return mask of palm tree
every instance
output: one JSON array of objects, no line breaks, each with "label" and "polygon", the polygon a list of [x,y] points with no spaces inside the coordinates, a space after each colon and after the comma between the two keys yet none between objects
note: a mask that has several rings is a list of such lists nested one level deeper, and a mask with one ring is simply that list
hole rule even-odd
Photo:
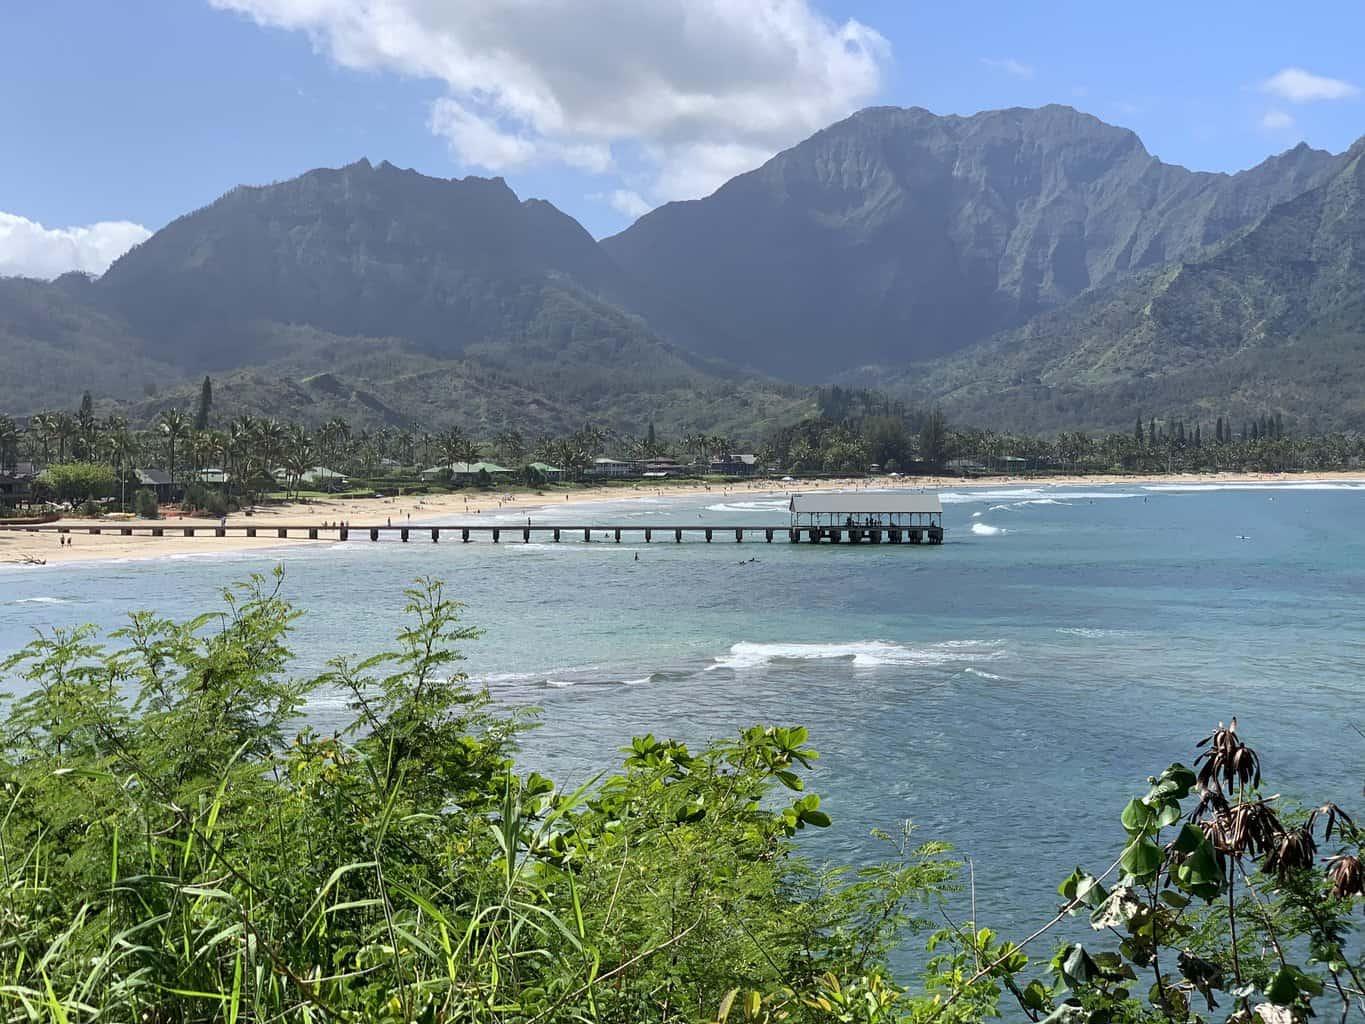
[{"label": "palm tree", "polygon": [[468,466],[478,462],[482,459],[482,446],[471,438],[466,437],[463,442],[460,448],[457,461],[464,462]]},{"label": "palm tree", "polygon": [[518,468],[524,461],[526,454],[526,445],[520,432],[516,430],[508,430],[500,433],[494,441],[501,455],[508,460],[511,467]]},{"label": "palm tree", "polygon": [[313,444],[306,432],[301,427],[295,426],[290,432],[285,444],[283,458],[285,467],[289,475],[289,490],[292,496],[297,497],[301,477],[312,468],[315,453]]},{"label": "palm tree", "polygon": [[162,435],[166,438],[168,454],[168,471],[171,483],[174,484],[176,479],[176,449],[177,441],[189,430],[189,419],[183,411],[176,409],[172,409],[161,412],[158,422],[158,427]]},{"label": "palm tree", "polygon": [[10,416],[0,415],[0,472],[13,471],[18,458],[18,452],[20,436],[17,424]]},{"label": "palm tree", "polygon": [[77,429],[76,423],[69,413],[61,412],[55,415],[54,432],[58,441],[59,455],[59,461],[64,463],[67,459],[68,447],[75,438]]},{"label": "palm tree", "polygon": [[51,460],[51,441],[56,431],[56,417],[50,413],[39,413],[30,418],[29,430],[41,446],[42,456],[42,463],[45,467]]},{"label": "palm tree", "polygon": [[114,468],[120,482],[120,508],[126,511],[126,482],[138,451],[137,441],[128,430],[124,422],[111,420],[109,432],[104,439],[106,454]]},{"label": "palm tree", "polygon": [[434,438],[434,445],[442,466],[448,468],[461,459],[461,455],[467,442],[467,438],[458,427],[451,427]]}]

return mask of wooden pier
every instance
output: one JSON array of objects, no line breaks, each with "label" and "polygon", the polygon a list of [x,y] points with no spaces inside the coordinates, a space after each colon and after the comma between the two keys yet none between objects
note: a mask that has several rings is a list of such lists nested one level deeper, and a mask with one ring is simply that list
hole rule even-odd
[{"label": "wooden pier", "polygon": [[676,543],[726,541],[771,543],[776,539],[797,543],[941,544],[945,533],[941,526],[895,526],[685,525],[578,525],[454,524],[388,525],[282,524],[260,525],[179,525],[157,521],[140,523],[49,524],[0,527],[13,532],[160,537],[240,537],[339,542],[367,540],[375,543],[386,537],[403,542],[426,540],[434,544],[444,540],[467,543],[477,540],[493,542],[570,541],[619,543],[623,541]]}]

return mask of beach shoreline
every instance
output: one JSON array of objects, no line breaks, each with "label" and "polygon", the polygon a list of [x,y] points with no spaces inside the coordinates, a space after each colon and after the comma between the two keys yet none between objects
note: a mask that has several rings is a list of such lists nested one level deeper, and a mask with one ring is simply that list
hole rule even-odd
[{"label": "beach shoreline", "polygon": [[[242,511],[226,517],[231,526],[255,525],[266,528],[345,522],[358,531],[370,526],[473,522],[486,513],[505,513],[522,509],[566,508],[647,498],[732,495],[775,496],[807,491],[859,489],[956,490],[967,488],[1162,486],[1228,485],[1249,487],[1291,483],[1365,483],[1365,471],[1295,473],[1229,473],[1055,476],[1046,477],[1000,476],[966,479],[954,477],[849,478],[787,481],[759,480],[728,483],[638,484],[627,486],[598,486],[569,491],[479,492],[373,498],[312,498],[306,502],[256,507],[249,516]],[[93,535],[85,532],[91,525],[116,526],[117,520],[60,519],[59,524],[73,529],[70,534],[0,530],[0,567],[41,568],[46,565],[151,559],[191,554],[204,555],[292,549],[319,543],[311,540],[240,536],[214,537]],[[217,518],[169,515],[162,521],[169,530],[189,526],[211,528],[220,522]],[[59,543],[64,535],[71,543]]]}]

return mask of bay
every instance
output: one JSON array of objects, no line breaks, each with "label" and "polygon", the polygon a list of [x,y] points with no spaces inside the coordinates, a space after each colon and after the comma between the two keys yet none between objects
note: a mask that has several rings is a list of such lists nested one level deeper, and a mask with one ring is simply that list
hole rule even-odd
[{"label": "bay", "polygon": [[[300,673],[318,669],[333,655],[365,655],[386,647],[402,621],[403,590],[418,574],[442,577],[484,635],[465,647],[465,669],[504,703],[542,707],[541,725],[523,741],[522,762],[571,785],[610,767],[632,735],[650,732],[698,743],[757,722],[807,725],[822,756],[812,781],[836,827],[809,840],[815,855],[845,862],[877,855],[871,832],[912,820],[922,838],[947,839],[973,864],[979,919],[1012,933],[1041,921],[1055,903],[1055,885],[1076,864],[1106,867],[1122,837],[1116,818],[1124,802],[1171,761],[1191,761],[1194,741],[1233,715],[1266,762],[1268,780],[1287,800],[1335,801],[1360,810],[1365,753],[1362,683],[1365,677],[1365,484],[1319,484],[964,488],[944,495],[949,540],[941,547],[792,545],[717,541],[549,543],[352,542],[240,555],[212,553],[150,560],[0,570],[0,652],[13,652],[38,630],[87,622],[114,629],[137,607],[181,618],[216,606],[224,585],[283,563],[286,594],[306,612],[294,635]],[[694,498],[642,497],[532,511],[536,523],[598,521],[667,524],[786,524],[784,497],[718,491]],[[308,712],[321,729],[337,724],[342,708],[324,699]]]}]

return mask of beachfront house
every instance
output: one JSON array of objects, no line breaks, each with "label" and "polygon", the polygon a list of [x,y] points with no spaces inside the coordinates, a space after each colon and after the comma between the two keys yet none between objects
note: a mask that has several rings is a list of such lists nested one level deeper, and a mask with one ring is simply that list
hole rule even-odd
[{"label": "beachfront house", "polygon": [[527,469],[533,471],[545,480],[552,481],[558,481],[563,479],[565,474],[563,469],[543,462],[533,462],[527,465]]},{"label": "beachfront house", "polygon": [[314,466],[299,476],[299,485],[303,488],[322,491],[335,491],[345,489],[348,483],[348,478],[340,472],[323,466]]},{"label": "beachfront house", "polygon": [[478,482],[483,474],[492,481],[506,480],[513,474],[512,470],[492,462],[482,461],[478,462],[455,462],[447,465],[430,467],[421,473],[420,477],[425,480],[436,480],[447,479],[457,484],[462,484]]},{"label": "beachfront house", "polygon": [[589,471],[589,475],[598,478],[624,478],[636,475],[636,470],[632,463],[605,457],[594,458],[592,467]]},{"label": "beachfront house", "polygon": [[757,456],[753,454],[731,454],[718,455],[710,460],[709,472],[715,475],[738,476],[750,476],[757,472],[758,467]]},{"label": "beachfront house", "polygon": [[689,472],[688,468],[677,463],[673,458],[661,456],[642,460],[636,464],[638,472],[645,478],[654,479],[685,476]]},{"label": "beachfront house", "polygon": [[0,506],[14,507],[21,503],[30,504],[33,499],[33,484],[37,475],[35,465],[30,462],[16,462],[14,465],[0,472]]},{"label": "beachfront house", "polygon": [[173,481],[167,471],[156,468],[138,468],[131,471],[138,489],[151,490],[159,503],[164,504],[179,500],[183,495],[183,487]]}]

